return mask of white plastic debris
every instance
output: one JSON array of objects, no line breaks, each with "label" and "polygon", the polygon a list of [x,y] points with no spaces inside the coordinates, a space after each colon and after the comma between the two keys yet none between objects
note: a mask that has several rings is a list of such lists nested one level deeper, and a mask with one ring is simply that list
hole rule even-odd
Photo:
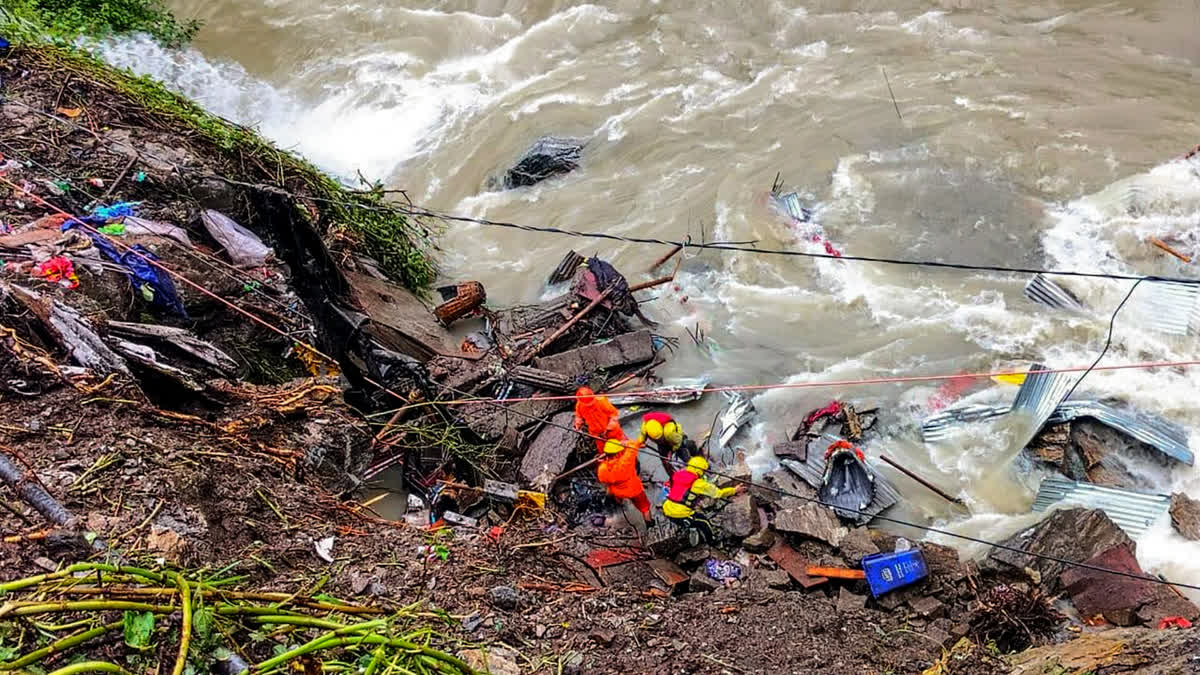
[{"label": "white plastic debris", "polygon": [[331,536],[315,542],[315,548],[317,556],[327,563],[333,563],[332,550],[335,539],[335,537]]},{"label": "white plastic debris", "polygon": [[221,213],[211,209],[202,211],[201,219],[204,226],[211,236],[224,248],[234,265],[241,267],[255,267],[263,265],[273,253],[255,234]]}]

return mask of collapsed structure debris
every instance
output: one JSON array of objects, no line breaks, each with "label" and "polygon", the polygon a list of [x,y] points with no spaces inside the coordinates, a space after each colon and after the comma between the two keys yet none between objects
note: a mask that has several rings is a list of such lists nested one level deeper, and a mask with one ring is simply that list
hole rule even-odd
[{"label": "collapsed structure debris", "polygon": [[548,136],[539,139],[530,147],[513,167],[507,170],[504,179],[504,188],[509,190],[519,187],[534,185],[549,178],[574,171],[579,166],[585,142],[577,139],[552,137]]}]

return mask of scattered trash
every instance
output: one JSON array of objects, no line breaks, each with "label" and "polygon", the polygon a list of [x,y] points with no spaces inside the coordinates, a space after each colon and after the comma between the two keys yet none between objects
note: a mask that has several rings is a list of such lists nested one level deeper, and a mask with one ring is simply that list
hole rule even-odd
[{"label": "scattered trash", "polygon": [[725,408],[719,412],[714,421],[707,444],[706,456],[711,458],[724,457],[729,445],[740,429],[746,425],[757,414],[753,405],[750,400],[739,392],[723,392],[728,402]]},{"label": "scattered trash", "polygon": [[1192,627],[1192,622],[1185,618],[1180,616],[1172,616],[1170,617],[1165,617],[1160,620],[1157,627],[1160,630],[1171,628],[1188,629]]},{"label": "scattered trash", "polygon": [[657,404],[657,405],[682,404],[699,400],[703,395],[710,382],[710,378],[706,376],[682,379],[660,385],[647,392],[624,394],[616,393],[607,395],[610,401],[614,406],[623,406]]},{"label": "scattered trash", "polygon": [[1043,512],[1060,503],[1103,511],[1107,516],[1131,537],[1138,538],[1160,517],[1168,511],[1170,504],[1169,495],[1151,494],[1101,486],[1049,476],[1042,481],[1032,507],[1034,512]]},{"label": "scattered trash", "polygon": [[93,177],[86,180],[87,183],[92,186],[98,188],[105,188],[105,181],[102,179],[97,177]]},{"label": "scattered trash", "polygon": [[864,557],[861,564],[873,596],[877,598],[888,592],[916,582],[928,576],[929,571],[922,553],[918,548],[890,553],[880,553]]},{"label": "scattered trash", "polygon": [[135,173],[134,177],[134,181],[140,183],[145,181],[148,175],[143,171],[139,171]]},{"label": "scattered trash", "polygon": [[78,117],[82,114],[83,110],[82,108],[72,108],[60,107],[56,108],[56,112],[70,119],[74,119]]},{"label": "scattered trash", "polygon": [[129,235],[150,235],[168,238],[178,242],[188,248],[192,248],[193,244],[185,230],[174,225],[133,216],[125,216],[120,220],[125,229],[125,233]]},{"label": "scattered trash", "polygon": [[74,269],[74,265],[71,260],[61,256],[56,256],[34,267],[33,274],[46,280],[68,289],[76,289],[79,285],[79,281]]},{"label": "scattered trash", "polygon": [[124,224],[118,223],[112,223],[114,224],[105,225],[96,229],[105,235],[116,236],[123,236],[126,232]]},{"label": "scattered trash", "polygon": [[242,267],[255,267],[263,265],[273,254],[272,249],[263,244],[259,237],[220,212],[208,208],[201,213],[201,220],[206,230],[223,248],[235,266]]},{"label": "scattered trash", "polygon": [[107,206],[100,205],[92,209],[91,216],[102,221],[106,221],[129,216],[135,215],[135,210],[142,202],[117,202]]},{"label": "scattered trash", "polygon": [[447,511],[442,514],[442,518],[448,523],[467,527],[476,528],[479,526],[479,520],[451,511]]},{"label": "scattered trash", "polygon": [[336,537],[330,536],[317,541],[314,545],[317,556],[322,560],[328,563],[333,563],[332,550]]},{"label": "scattered trash", "polygon": [[712,579],[727,584],[742,578],[743,572],[742,566],[732,560],[719,560],[715,558],[710,558],[705,561],[704,565],[705,573]]}]

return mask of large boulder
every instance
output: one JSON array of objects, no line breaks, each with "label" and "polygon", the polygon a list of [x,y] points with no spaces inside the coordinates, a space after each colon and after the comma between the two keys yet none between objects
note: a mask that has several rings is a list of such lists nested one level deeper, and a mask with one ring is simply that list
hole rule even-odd
[{"label": "large boulder", "polygon": [[[1073,567],[1065,570],[1061,578],[1065,590],[1082,617],[1090,619],[1098,615],[1110,623],[1120,626],[1131,626],[1140,623],[1137,614],[1138,609],[1152,598],[1158,585],[1151,582],[1081,567]],[[1139,576],[1144,574],[1128,545],[1117,545],[1086,561],[1088,565]]]},{"label": "large boulder", "polygon": [[513,189],[519,187],[533,185],[557,175],[568,173],[579,167],[584,143],[576,139],[549,137],[543,137],[535,142],[515,165],[506,172],[504,180],[504,189]]},{"label": "large boulder", "polygon": [[763,526],[759,511],[749,493],[733,496],[724,508],[714,514],[712,519],[715,526],[728,536],[743,539],[759,531]]},{"label": "large boulder", "polygon": [[835,547],[839,547],[849,531],[840,522],[831,510],[814,502],[804,502],[792,499],[780,503],[780,509],[775,516],[774,526],[776,530],[817,540]]},{"label": "large boulder", "polygon": [[[1135,543],[1103,511],[1078,508],[1057,510],[1036,525],[1002,542],[1004,546],[1072,561],[1083,561],[1093,558],[1103,552],[1121,545],[1128,546],[1131,552],[1135,551]],[[1063,586],[1060,578],[1066,566],[1061,563],[995,547],[988,557],[1018,570],[1031,569],[1038,573],[1049,593],[1057,592]]]},{"label": "large boulder", "polygon": [[1200,540],[1200,501],[1194,500],[1181,493],[1176,493],[1171,496],[1170,513],[1172,523],[1181,536],[1190,540]]}]

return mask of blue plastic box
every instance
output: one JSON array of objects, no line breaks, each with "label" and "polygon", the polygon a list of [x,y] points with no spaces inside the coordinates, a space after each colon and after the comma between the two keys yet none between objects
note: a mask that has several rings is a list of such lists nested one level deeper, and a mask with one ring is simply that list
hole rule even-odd
[{"label": "blue plastic box", "polygon": [[861,563],[873,597],[878,597],[891,591],[916,582],[928,576],[928,569],[920,549],[911,549],[906,551],[870,555],[862,559]]}]

